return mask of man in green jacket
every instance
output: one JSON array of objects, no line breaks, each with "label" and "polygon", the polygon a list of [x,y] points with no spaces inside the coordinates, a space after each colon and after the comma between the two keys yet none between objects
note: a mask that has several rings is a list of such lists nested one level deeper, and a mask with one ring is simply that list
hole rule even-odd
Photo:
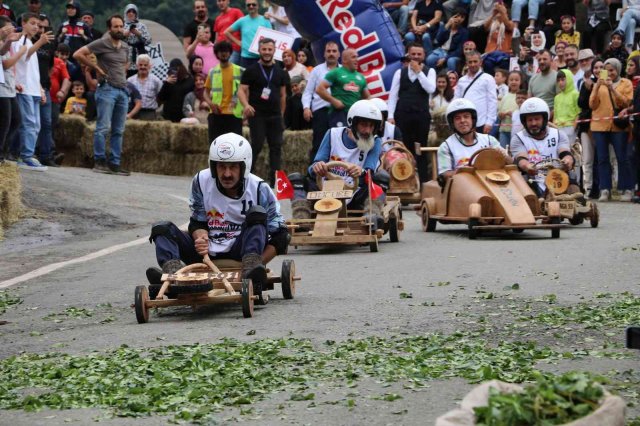
[{"label": "man in green jacket", "polygon": [[211,112],[208,117],[208,137],[210,142],[222,134],[231,133],[242,135],[242,123],[243,105],[239,102],[237,94],[240,84],[241,76],[244,70],[243,68],[230,62],[230,58],[233,52],[231,44],[227,41],[222,41],[215,44],[214,52],[220,63],[209,71],[205,84],[205,100],[209,105]]}]

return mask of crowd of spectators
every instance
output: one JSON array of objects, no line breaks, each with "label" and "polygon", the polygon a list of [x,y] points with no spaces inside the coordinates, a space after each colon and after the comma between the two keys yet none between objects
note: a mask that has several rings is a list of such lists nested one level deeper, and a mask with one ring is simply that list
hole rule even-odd
[{"label": "crowd of spectators", "polygon": [[[113,16],[104,37],[94,26],[94,15],[75,1],[66,2],[64,20],[54,32],[50,18],[40,13],[40,0],[29,0],[27,12],[17,18],[5,4],[0,7],[0,49],[3,71],[0,75],[0,157],[17,161],[20,167],[36,170],[58,165],[62,157],[56,154],[51,134],[60,112],[98,120],[95,158],[99,171],[127,174],[119,168],[118,153],[108,159],[100,147],[108,129],[117,140],[126,119],[153,120],[208,124],[210,140],[227,131],[240,132],[243,124],[248,125],[256,159],[265,141],[269,144],[271,174],[280,167],[283,130],[313,129],[313,139],[308,148],[312,161],[328,128],[345,124],[348,108],[360,99],[370,97],[363,74],[358,72],[358,52],[328,42],[321,57],[314,57],[308,44],[293,27],[283,7],[269,1],[245,0],[245,11],[229,6],[229,0],[216,0],[217,15],[211,17],[205,0],[193,1],[193,17],[183,29],[183,45],[188,64],[174,58],[163,82],[151,73],[152,61],[146,53],[153,37],[141,21],[137,5],[128,3],[120,17],[122,31],[113,29]],[[394,75],[387,103],[387,120],[396,135],[402,134],[410,149],[413,142],[436,146],[450,134],[444,114],[453,98],[468,98],[478,109],[477,131],[494,135],[506,149],[513,134],[521,129],[518,108],[529,96],[542,98],[552,111],[551,124],[561,130],[581,153],[581,182],[590,197],[608,201],[616,181],[622,201],[633,200],[640,172],[638,138],[640,123],[632,114],[640,107],[640,51],[636,50],[635,30],[640,22],[640,0],[628,0],[616,14],[616,0],[380,0],[381,7],[389,13],[407,49],[402,68]],[[273,41],[260,43],[258,52],[250,50],[251,43],[260,26],[289,34],[295,42],[275,62]],[[122,79],[113,69],[115,55],[122,48],[126,53],[126,75]],[[421,180],[427,180],[427,158],[417,158]],[[577,22],[579,6],[585,19]]]}]

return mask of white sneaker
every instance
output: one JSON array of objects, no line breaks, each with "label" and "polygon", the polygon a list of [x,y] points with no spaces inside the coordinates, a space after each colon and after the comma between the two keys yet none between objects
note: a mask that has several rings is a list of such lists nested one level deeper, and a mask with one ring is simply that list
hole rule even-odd
[{"label": "white sneaker", "polygon": [[598,200],[600,202],[608,202],[610,199],[610,190],[608,190],[604,189],[600,191],[600,196]]},{"label": "white sneaker", "polygon": [[633,192],[630,190],[625,190],[621,196],[620,199],[621,202],[630,202],[633,196]]},{"label": "white sneaker", "polygon": [[23,159],[19,159],[17,162],[17,166],[22,169],[43,172],[48,170],[48,167],[43,165],[34,157]]}]

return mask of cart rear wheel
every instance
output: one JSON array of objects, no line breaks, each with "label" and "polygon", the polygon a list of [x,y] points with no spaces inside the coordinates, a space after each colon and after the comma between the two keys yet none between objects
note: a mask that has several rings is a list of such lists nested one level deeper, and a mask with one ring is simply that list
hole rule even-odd
[{"label": "cart rear wheel", "polygon": [[436,220],[430,218],[430,214],[428,208],[429,207],[425,204],[422,208],[421,220],[422,224],[422,230],[425,232],[433,232],[436,230],[436,226],[437,222]]},{"label": "cart rear wheel", "polygon": [[144,285],[140,285],[135,287],[135,294],[134,298],[135,302],[135,310],[137,322],[141,324],[148,322],[149,318],[149,309],[146,305],[146,303],[149,299],[148,289]]},{"label": "cart rear wheel", "polygon": [[584,218],[581,216],[574,216],[573,218],[569,219],[569,222],[570,224],[575,226],[580,225],[584,222]]},{"label": "cart rear wheel", "polygon": [[242,309],[244,318],[251,318],[253,315],[254,307],[253,290],[253,286],[251,280],[243,279],[241,286],[242,296]]},{"label": "cart rear wheel", "polygon": [[389,231],[390,241],[393,242],[399,242],[399,238],[398,219],[394,217],[389,219]]},{"label": "cart rear wheel", "polygon": [[281,274],[281,279],[283,298],[288,300],[294,298],[295,294],[295,264],[293,260],[288,259],[283,261],[282,265]]},{"label": "cart rear wheel", "polygon": [[479,230],[475,229],[476,228],[474,227],[479,225],[479,220],[476,218],[470,218],[468,224],[468,238],[471,240],[475,240],[479,234]]},{"label": "cart rear wheel", "polygon": [[376,237],[376,240],[369,243],[370,252],[378,252],[378,241]]},{"label": "cart rear wheel", "polygon": [[598,227],[599,221],[599,209],[596,203],[594,201],[591,205],[591,211],[590,224],[592,228],[594,228]]}]

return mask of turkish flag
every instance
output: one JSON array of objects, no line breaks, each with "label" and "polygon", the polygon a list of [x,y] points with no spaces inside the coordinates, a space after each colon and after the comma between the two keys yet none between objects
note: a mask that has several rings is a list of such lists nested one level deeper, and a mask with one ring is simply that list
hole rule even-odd
[{"label": "turkish flag", "polygon": [[383,195],[384,194],[384,190],[378,185],[374,183],[371,177],[371,170],[367,170],[367,173],[365,178],[368,185],[369,190],[371,198],[372,199],[376,199]]},{"label": "turkish flag", "polygon": [[294,189],[285,172],[278,170],[276,173],[276,183],[275,187],[276,191],[276,197],[278,200],[287,199],[294,199]]}]

